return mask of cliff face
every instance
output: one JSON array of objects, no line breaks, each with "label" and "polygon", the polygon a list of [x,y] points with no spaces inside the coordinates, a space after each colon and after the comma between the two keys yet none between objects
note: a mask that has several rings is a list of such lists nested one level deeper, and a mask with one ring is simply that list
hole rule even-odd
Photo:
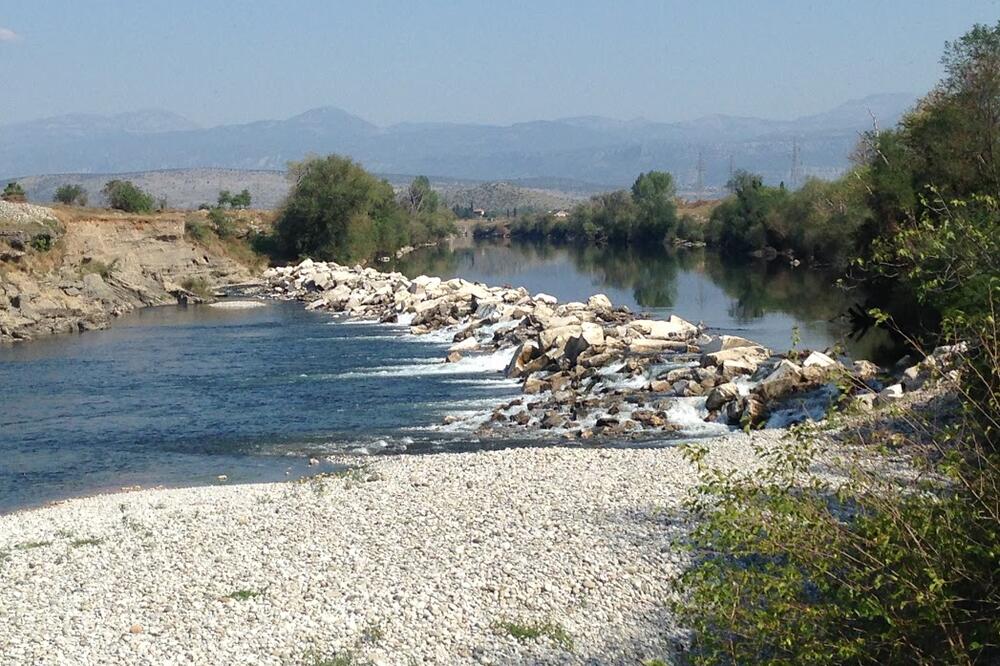
[{"label": "cliff face", "polygon": [[106,327],[111,319],[139,307],[176,303],[190,297],[183,285],[197,284],[210,288],[252,280],[254,270],[231,256],[222,245],[205,245],[185,236],[184,213],[168,213],[145,216],[118,214],[106,211],[59,210],[1,202],[0,211],[0,342],[24,340],[55,333],[78,332]]}]

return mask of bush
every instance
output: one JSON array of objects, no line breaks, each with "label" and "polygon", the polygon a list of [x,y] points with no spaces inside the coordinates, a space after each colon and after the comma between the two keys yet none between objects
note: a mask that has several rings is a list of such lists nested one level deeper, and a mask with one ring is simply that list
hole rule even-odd
[{"label": "bush", "polygon": [[[780,447],[758,451],[767,464],[749,480],[702,468],[703,483],[690,507],[701,520],[691,539],[698,560],[681,578],[688,595],[676,608],[693,633],[691,660],[694,664],[799,664],[996,663],[1000,658],[1000,539],[1000,465],[995,432],[1000,419],[1000,358],[995,323],[977,328],[970,353],[960,360],[964,384],[955,387],[963,404],[958,422],[945,426],[912,409],[902,413],[906,432],[860,432],[847,443],[854,456],[838,461],[831,452],[819,449],[809,429],[800,429]],[[901,448],[916,455],[920,478],[895,477],[870,461]],[[840,486],[809,474],[820,460],[829,474],[846,479]],[[692,449],[692,457],[700,459],[703,451]]]},{"label": "bush", "polygon": [[213,233],[209,225],[192,216],[186,219],[184,225],[185,235],[199,242],[204,242],[210,239]]},{"label": "bush", "polygon": [[200,276],[191,276],[183,279],[180,286],[184,289],[204,299],[212,297],[212,290],[204,277]]},{"label": "bush", "polygon": [[76,184],[65,184],[56,189],[54,196],[54,201],[67,205],[73,205],[86,206],[88,199],[87,191],[80,185]]},{"label": "bush", "polygon": [[16,202],[22,202],[26,201],[26,193],[22,186],[16,182],[9,182],[5,187],[0,198],[7,201]]},{"label": "bush", "polygon": [[222,207],[214,207],[209,210],[208,217],[210,223],[214,231],[219,238],[226,239],[233,237],[236,231],[234,222]]},{"label": "bush", "polygon": [[53,239],[51,235],[42,233],[35,236],[31,239],[30,244],[33,249],[39,252],[48,252],[52,247],[53,243]]},{"label": "bush", "polygon": [[106,183],[102,191],[110,208],[132,213],[145,213],[152,212],[154,208],[154,198],[149,194],[141,190],[131,182],[115,179]]}]

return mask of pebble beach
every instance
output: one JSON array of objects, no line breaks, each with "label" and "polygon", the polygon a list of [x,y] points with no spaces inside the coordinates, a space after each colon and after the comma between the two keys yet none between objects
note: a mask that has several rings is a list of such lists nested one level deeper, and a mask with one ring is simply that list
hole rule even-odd
[{"label": "pebble beach", "polygon": [[[651,658],[669,662],[684,637],[667,610],[674,582],[685,563],[683,499],[698,477],[679,448],[547,448],[375,458],[347,473],[287,483],[144,490],[69,500],[52,506],[0,516],[0,650],[5,664],[635,664]],[[747,434],[735,433],[707,441],[711,462],[747,470],[756,464]],[[780,431],[764,431],[752,437],[775,439]]]}]

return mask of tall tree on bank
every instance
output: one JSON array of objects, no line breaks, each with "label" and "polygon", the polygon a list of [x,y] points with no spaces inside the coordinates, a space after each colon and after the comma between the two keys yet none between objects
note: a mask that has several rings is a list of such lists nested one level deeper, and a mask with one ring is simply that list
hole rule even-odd
[{"label": "tall tree on bank", "polygon": [[635,219],[631,236],[633,240],[661,243],[677,226],[676,203],[676,189],[671,174],[657,171],[639,174],[631,189],[632,198],[635,206]]}]

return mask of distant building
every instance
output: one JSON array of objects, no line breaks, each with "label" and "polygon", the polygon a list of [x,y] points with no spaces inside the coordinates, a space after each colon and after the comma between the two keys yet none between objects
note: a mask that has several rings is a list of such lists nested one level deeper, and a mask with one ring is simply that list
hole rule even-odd
[{"label": "distant building", "polygon": [[486,218],[486,211],[481,208],[473,208],[472,213],[473,217]]},{"label": "distant building", "polygon": [[567,211],[563,210],[557,210],[553,215],[555,218],[564,219],[569,217],[569,213]]}]

